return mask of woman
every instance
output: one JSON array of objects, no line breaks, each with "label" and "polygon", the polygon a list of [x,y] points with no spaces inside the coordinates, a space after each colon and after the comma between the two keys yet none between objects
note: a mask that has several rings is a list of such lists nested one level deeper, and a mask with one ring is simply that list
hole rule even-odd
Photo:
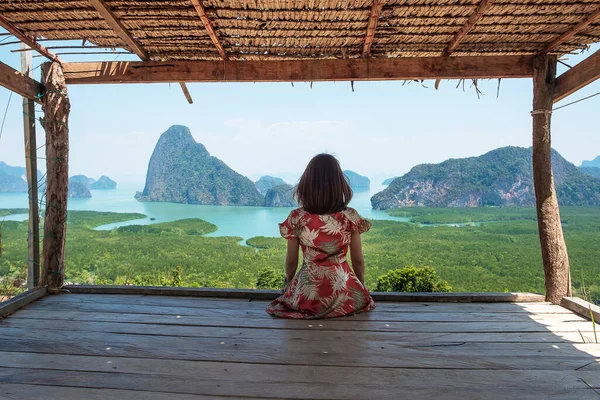
[{"label": "woman", "polygon": [[[296,191],[296,196],[301,207],[292,211],[285,221],[280,224],[280,234],[288,240],[286,262],[286,284],[283,295],[268,305],[267,312],[275,317],[303,319],[329,318],[369,311],[374,308],[375,304],[364,284],[364,272],[365,268],[360,235],[370,229],[371,223],[360,216],[354,209],[347,207],[352,197],[352,191],[336,158],[328,154],[319,154],[311,160],[301,178]],[[297,275],[298,255],[301,246],[303,255],[303,265]],[[352,270],[345,258],[350,248]]]}]

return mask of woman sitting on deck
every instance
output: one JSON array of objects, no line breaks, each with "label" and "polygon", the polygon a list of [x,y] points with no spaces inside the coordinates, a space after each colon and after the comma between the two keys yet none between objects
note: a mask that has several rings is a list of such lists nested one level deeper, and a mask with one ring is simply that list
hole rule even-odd
[{"label": "woman sitting on deck", "polygon": [[[375,304],[364,284],[364,263],[360,235],[370,229],[371,223],[360,216],[357,211],[347,206],[352,197],[352,191],[344,175],[336,158],[328,154],[319,154],[311,160],[301,178],[296,191],[296,196],[301,207],[292,211],[286,220],[280,224],[281,235],[288,240],[286,263],[286,284],[283,295],[268,305],[267,312],[274,316],[284,318],[309,319],[336,317],[368,311],[374,308]],[[303,265],[296,276],[300,245],[303,253]],[[345,260],[349,247],[353,269]]]}]

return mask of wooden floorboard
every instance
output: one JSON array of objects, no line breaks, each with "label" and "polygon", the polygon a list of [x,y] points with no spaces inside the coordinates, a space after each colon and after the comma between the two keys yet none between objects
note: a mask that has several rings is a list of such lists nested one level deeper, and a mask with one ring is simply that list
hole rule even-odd
[{"label": "wooden floorboard", "polygon": [[117,399],[138,400],[231,400],[231,396],[212,396],[158,392],[127,390],[120,390],[103,388],[99,389],[61,386],[55,386],[35,384],[10,384],[0,382],[0,400],[21,400],[26,399],[31,400],[36,399],[51,400],[113,400]]},{"label": "wooden floorboard", "polygon": [[0,399],[109,399],[116,398],[162,400],[245,398],[326,399],[374,398],[465,399],[477,398],[496,399],[600,399],[600,344],[595,343],[592,323],[564,308],[546,303],[380,303],[375,311],[352,317],[330,320],[300,321],[273,319],[265,313],[266,301],[152,296],[140,295],[71,294],[47,297],[20,310],[0,323]]},{"label": "wooden floorboard", "polygon": [[[89,331],[103,333],[130,334],[150,334],[157,336],[231,338],[258,339],[267,337],[282,336],[291,341],[345,341],[358,339],[368,341],[375,341],[394,340],[399,342],[412,343],[439,341],[455,342],[459,341],[482,342],[508,342],[521,343],[525,342],[546,343],[583,342],[582,335],[588,343],[593,341],[593,333],[591,324],[583,331],[550,332],[546,330],[535,332],[479,332],[475,335],[469,332],[420,332],[380,331],[331,330],[324,334],[323,330],[286,329],[268,330],[256,328],[204,327],[200,329],[192,329],[185,325],[157,324],[146,324],[123,322],[112,322],[80,321],[76,323],[62,323],[41,319],[35,319],[36,329],[52,332],[59,336],[61,331]],[[12,318],[0,324],[0,333],[6,328],[30,329],[32,323],[29,319],[17,318]],[[322,320],[312,326],[324,325]]]},{"label": "wooden floorboard", "polygon": [[167,315],[145,314],[110,313],[75,311],[58,311],[29,308],[20,311],[10,318],[33,319],[50,319],[62,324],[76,324],[81,321],[122,322],[133,322],[137,323],[179,325],[194,327],[216,327],[274,329],[322,330],[335,331],[380,331],[403,332],[535,332],[589,331],[593,328],[591,322],[579,321],[580,317],[573,314],[574,322],[546,320],[538,322],[533,320],[527,321],[505,321],[439,322],[411,322],[358,320],[351,317],[340,320],[323,320],[319,321],[301,320],[286,320],[216,317],[183,316],[176,314]]},{"label": "wooden floorboard", "polygon": [[[214,309],[168,306],[127,304],[87,303],[45,303],[36,306],[36,310],[46,310],[60,312],[80,311],[94,313],[138,314],[175,316],[188,317],[241,319],[264,320],[272,320],[271,316],[266,313],[264,307],[250,310],[230,309]],[[338,324],[350,321],[423,322],[457,322],[504,321],[508,322],[529,321],[535,318],[556,321],[588,321],[564,309],[562,313],[541,314],[537,313],[532,315],[527,313],[504,313],[482,312],[461,313],[449,311],[441,313],[411,313],[389,312],[364,313],[340,320]]]},{"label": "wooden floorboard", "polygon": [[[80,303],[113,304],[172,306],[180,308],[204,308],[220,310],[240,310],[243,305],[243,310],[259,310],[264,311],[266,307],[266,302],[254,300],[194,298],[142,295],[75,294],[75,295],[63,294],[59,296],[52,296],[45,299],[43,304],[67,304]],[[547,313],[571,313],[571,311],[560,306],[545,302],[521,303],[442,303],[410,302],[404,303],[380,302],[376,304],[378,312],[395,312],[399,311],[408,312],[462,312],[466,313],[475,312],[514,313],[528,313],[532,311]]]}]

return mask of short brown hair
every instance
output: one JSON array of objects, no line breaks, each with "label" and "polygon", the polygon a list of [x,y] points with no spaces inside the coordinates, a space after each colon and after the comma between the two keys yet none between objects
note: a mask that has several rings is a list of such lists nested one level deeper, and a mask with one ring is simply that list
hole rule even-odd
[{"label": "short brown hair", "polygon": [[295,193],[298,201],[305,211],[314,214],[331,214],[345,210],[351,199],[353,194],[347,179],[343,173],[338,160],[333,156],[329,154],[318,154],[308,164],[300,180]]}]

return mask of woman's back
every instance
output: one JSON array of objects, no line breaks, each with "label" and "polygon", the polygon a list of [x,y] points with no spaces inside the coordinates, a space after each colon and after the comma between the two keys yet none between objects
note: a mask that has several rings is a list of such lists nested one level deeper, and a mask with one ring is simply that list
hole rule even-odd
[{"label": "woman's back", "polygon": [[298,238],[303,251],[304,263],[316,263],[322,265],[332,265],[339,264],[345,260],[352,233],[356,231],[363,233],[369,230],[371,224],[366,220],[362,219],[358,213],[352,207],[336,213],[321,215],[309,213],[299,208],[292,211],[284,223],[280,224],[280,232],[285,239]]}]

